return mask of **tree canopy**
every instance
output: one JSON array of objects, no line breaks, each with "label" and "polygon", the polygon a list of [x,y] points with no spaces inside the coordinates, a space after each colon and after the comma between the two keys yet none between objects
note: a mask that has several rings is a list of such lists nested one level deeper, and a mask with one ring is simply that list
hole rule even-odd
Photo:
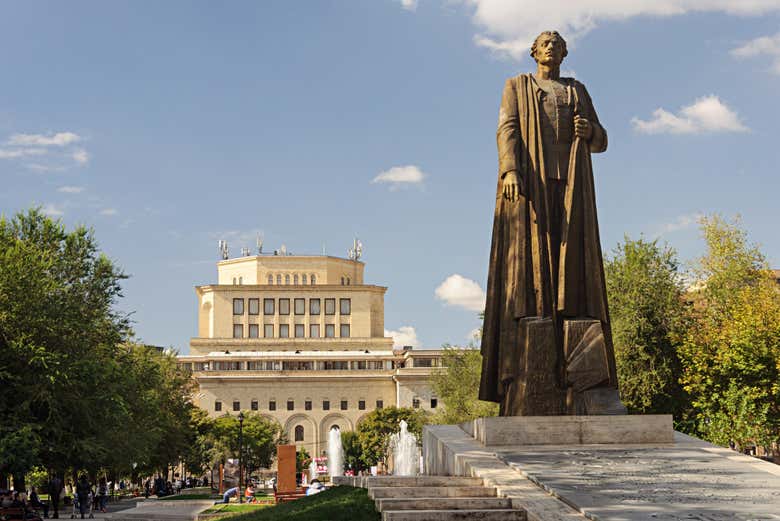
[{"label": "tree canopy", "polygon": [[621,399],[630,412],[646,414],[672,413],[678,422],[686,420],[689,404],[688,399],[679,382],[681,369],[677,349],[689,323],[687,309],[684,298],[684,285],[675,251],[667,245],[659,245],[657,240],[649,241],[643,239],[635,240],[626,237],[605,261],[605,274]]},{"label": "tree canopy", "polygon": [[432,387],[443,406],[435,414],[432,419],[432,423],[449,424],[457,424],[481,417],[494,416],[498,414],[498,404],[478,400],[478,393],[482,363],[482,357],[480,351],[472,348],[466,349],[455,348],[445,345],[442,360],[442,368],[434,372],[432,379]]},{"label": "tree canopy", "polygon": [[389,436],[400,431],[400,421],[405,420],[408,425],[408,430],[417,437],[418,443],[422,443],[422,428],[426,421],[425,413],[419,409],[391,407],[377,409],[368,414],[360,424],[357,430],[362,451],[361,456],[362,460],[366,466],[371,466],[381,462],[386,464],[388,453]]}]

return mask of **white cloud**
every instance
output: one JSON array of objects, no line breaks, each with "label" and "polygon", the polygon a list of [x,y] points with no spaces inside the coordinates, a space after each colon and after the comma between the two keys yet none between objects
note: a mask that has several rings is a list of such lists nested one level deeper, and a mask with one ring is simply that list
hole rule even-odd
[{"label": "white cloud", "polygon": [[642,133],[653,134],[667,133],[674,134],[698,134],[710,132],[744,132],[749,130],[740,120],[736,112],[723,103],[717,96],[711,95],[697,99],[693,104],[682,107],[678,113],[674,114],[662,108],[655,109],[650,120],[644,120],[634,117],[631,121],[635,130]]},{"label": "white cloud", "polygon": [[71,156],[77,163],[81,165],[85,165],[89,160],[90,156],[86,150],[80,148],[73,151]]},{"label": "white cloud", "polygon": [[411,12],[416,11],[418,4],[418,0],[400,0],[401,5],[404,10],[413,11]]},{"label": "white cloud", "polygon": [[421,345],[414,327],[410,326],[401,326],[397,331],[389,330],[384,330],[384,337],[393,337],[393,347],[398,348],[406,346],[411,346],[417,349]]},{"label": "white cloud", "polygon": [[59,206],[52,204],[47,204],[40,210],[45,214],[51,217],[59,217],[64,215],[64,210]]},{"label": "white cloud", "polygon": [[453,274],[438,286],[435,291],[435,296],[449,305],[462,307],[472,311],[483,311],[485,304],[485,293],[475,281],[466,278],[458,274]]},{"label": "white cloud", "polygon": [[70,132],[61,132],[50,135],[36,134],[15,134],[11,136],[8,142],[9,145],[22,146],[66,146],[81,141],[82,138],[77,134]]},{"label": "white cloud", "polygon": [[405,185],[420,185],[427,175],[421,171],[419,167],[411,165],[393,167],[380,173],[372,181],[372,183],[387,183],[391,185],[391,189],[396,189]]},{"label": "white cloud", "polygon": [[48,152],[44,149],[36,148],[21,148],[17,149],[0,149],[0,159],[13,159],[32,156],[41,156],[46,154]]},{"label": "white cloud", "polygon": [[588,1],[548,0],[541,2],[537,0],[461,0],[472,10],[472,20],[481,30],[474,38],[476,44],[498,53],[518,60],[526,57],[532,41],[542,30],[557,29],[571,44],[603,22],[619,21],[638,16],[673,16],[693,12],[723,12],[736,15],[756,15],[780,10],[780,0],[592,0]]},{"label": "white cloud", "polygon": [[118,214],[118,211],[114,208],[105,208],[99,211],[100,215],[107,216],[114,216]]},{"label": "white cloud", "polygon": [[62,186],[57,189],[57,191],[61,193],[78,194],[84,191],[85,189],[84,187],[78,186],[69,186],[65,185],[67,186]]},{"label": "white cloud", "polygon": [[658,236],[690,228],[697,226],[702,216],[702,213],[691,213],[678,216],[672,221],[661,225],[654,235]]},{"label": "white cloud", "polygon": [[771,62],[770,72],[780,75],[780,31],[778,33],[772,36],[765,36],[754,39],[747,42],[741,46],[736,48],[731,51],[731,55],[737,58],[751,58],[761,56],[765,56],[769,58]]}]

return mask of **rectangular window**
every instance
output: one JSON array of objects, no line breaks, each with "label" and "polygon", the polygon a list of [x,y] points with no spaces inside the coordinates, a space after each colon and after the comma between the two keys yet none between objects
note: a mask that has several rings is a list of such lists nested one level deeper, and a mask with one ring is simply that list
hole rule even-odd
[{"label": "rectangular window", "polygon": [[269,400],[269,408],[268,406],[269,411],[275,411],[276,409],[276,402],[275,400],[271,400],[270,402]]},{"label": "rectangular window", "polygon": [[314,299],[310,299],[310,314],[313,315],[319,315],[321,314],[321,310],[320,299],[318,298],[312,298]]},{"label": "rectangular window", "polygon": [[241,324],[234,324],[233,327],[233,338],[243,338],[243,325]]},{"label": "rectangular window", "polygon": [[294,409],[294,401],[292,400],[288,400],[287,403],[287,410],[289,411],[293,411]]},{"label": "rectangular window", "polygon": [[265,324],[264,327],[264,337],[267,338],[273,338],[274,334],[274,328],[273,324]]},{"label": "rectangular window", "polygon": [[236,315],[243,315],[244,313],[244,299],[242,298],[234,298],[233,301],[233,314]]},{"label": "rectangular window", "polygon": [[304,315],[305,313],[305,299],[301,298],[298,298],[294,299],[294,311],[295,315]]},{"label": "rectangular window", "polygon": [[249,315],[259,315],[259,299],[257,298],[250,298],[249,300],[248,298]]},{"label": "rectangular window", "polygon": [[349,338],[350,336],[350,325],[348,324],[341,324],[340,327],[340,337],[345,338]]},{"label": "rectangular window", "polygon": [[295,337],[297,338],[301,338],[305,337],[305,325],[303,324],[296,324],[295,327]]},{"label": "rectangular window", "polygon": [[325,329],[325,337],[328,338],[334,338],[335,336],[335,325],[333,324],[326,324]]},{"label": "rectangular window", "polygon": [[251,410],[254,411],[258,411],[259,407],[259,402],[256,400],[252,400],[251,403]]},{"label": "rectangular window", "polygon": [[429,358],[415,358],[413,362],[414,367],[433,367],[433,359]]},{"label": "rectangular window", "polygon": [[437,408],[438,402],[437,398],[431,398],[430,403],[430,408],[433,409]]},{"label": "rectangular window", "polygon": [[382,409],[383,407],[383,400],[376,400],[376,409]]},{"label": "rectangular window", "polygon": [[366,406],[366,404],[365,400],[359,400],[358,403],[358,409],[361,410],[365,410]]},{"label": "rectangular window", "polygon": [[343,315],[350,315],[351,313],[351,299],[347,298],[344,298],[340,299],[340,314]]},{"label": "rectangular window", "polygon": [[333,298],[329,298],[325,299],[325,314],[328,315],[334,315],[335,313],[336,306],[335,305],[335,299]]},{"label": "rectangular window", "polygon": [[420,400],[417,398],[413,398],[412,403],[412,407],[416,409],[418,409],[420,406]]},{"label": "rectangular window", "polygon": [[346,400],[342,400],[340,403],[340,407],[342,411],[344,411],[348,410],[348,401]]},{"label": "rectangular window", "polygon": [[266,298],[265,300],[264,298],[264,314],[267,315],[274,315],[275,313],[275,303],[274,299],[270,298]]},{"label": "rectangular window", "polygon": [[322,405],[323,412],[324,411],[328,411],[330,408],[330,401],[328,400],[323,400]]},{"label": "rectangular window", "polygon": [[310,337],[313,338],[319,338],[320,336],[320,325],[318,324],[310,324]]},{"label": "rectangular window", "polygon": [[238,401],[233,401],[232,405],[233,411],[240,411],[240,402]]},{"label": "rectangular window", "polygon": [[258,338],[259,336],[259,325],[257,324],[250,324],[249,327],[249,338]]},{"label": "rectangular window", "polygon": [[307,411],[311,411],[312,409],[312,401],[310,400],[306,400],[305,403],[305,410]]},{"label": "rectangular window", "polygon": [[282,338],[289,338],[289,325],[287,324],[280,324],[279,329],[279,337]]},{"label": "rectangular window", "polygon": [[219,401],[215,401],[214,408],[215,411],[218,412],[222,411],[222,403]]},{"label": "rectangular window", "polygon": [[289,315],[290,313],[290,300],[291,299],[288,298],[284,299],[279,299],[279,314],[282,315]]},{"label": "rectangular window", "polygon": [[323,361],[325,371],[326,370],[349,370],[349,361]]}]

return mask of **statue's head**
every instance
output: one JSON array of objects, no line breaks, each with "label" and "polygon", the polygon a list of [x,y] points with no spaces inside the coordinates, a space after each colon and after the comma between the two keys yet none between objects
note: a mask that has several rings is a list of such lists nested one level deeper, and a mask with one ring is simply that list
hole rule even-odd
[{"label": "statue's head", "polygon": [[530,54],[533,59],[538,63],[553,66],[559,66],[568,53],[566,41],[557,31],[544,31],[535,39],[531,47]]}]

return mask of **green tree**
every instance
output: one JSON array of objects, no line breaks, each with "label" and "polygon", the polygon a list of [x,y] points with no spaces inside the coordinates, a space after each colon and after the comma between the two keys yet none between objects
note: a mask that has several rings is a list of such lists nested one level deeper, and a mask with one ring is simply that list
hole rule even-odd
[{"label": "green tree", "polygon": [[388,408],[377,409],[368,414],[358,427],[358,433],[361,449],[361,459],[366,466],[371,466],[381,462],[386,463],[390,435],[400,431],[400,420],[407,421],[409,431],[417,437],[418,443],[422,443],[422,426],[428,422],[424,412],[418,409],[408,408],[386,407]]},{"label": "green tree", "polygon": [[356,472],[365,469],[366,466],[362,459],[362,448],[359,434],[355,431],[343,431],[341,435],[342,446],[344,451],[344,460],[345,468],[350,469]]},{"label": "green tree", "polygon": [[756,445],[770,449],[780,441],[780,291],[759,248],[750,244],[738,218],[730,222],[717,215],[701,219],[701,227],[707,246],[706,254],[698,261],[696,268],[699,298],[695,316],[695,326],[690,328],[680,351],[683,368],[682,382],[692,397],[696,415],[698,433],[709,441],[723,445],[734,443],[741,447]]},{"label": "green tree", "polygon": [[605,262],[605,274],[621,399],[630,412],[647,414],[672,413],[678,422],[684,422],[689,412],[689,399],[679,383],[681,368],[677,350],[689,324],[689,316],[684,299],[684,287],[675,250],[667,245],[659,245],[657,241],[635,240],[625,237]]},{"label": "green tree", "polygon": [[482,357],[480,351],[474,348],[460,349],[445,345],[442,360],[442,368],[434,372],[432,378],[432,386],[443,407],[434,414],[431,422],[441,424],[456,424],[482,417],[494,416],[498,414],[498,404],[478,400],[478,393],[482,363]]},{"label": "green tree", "polygon": [[[252,468],[270,467],[276,455],[276,446],[283,441],[284,436],[278,423],[254,412],[244,412],[243,435],[243,445],[248,466]],[[239,424],[237,417],[227,414],[215,419],[211,436],[215,439],[215,452],[218,456],[217,462],[238,456]]]},{"label": "green tree", "polygon": [[109,258],[99,252],[93,233],[82,226],[68,233],[60,221],[53,221],[35,209],[10,218],[0,217],[0,339],[3,349],[4,363],[0,375],[0,412],[4,425],[0,432],[0,451],[13,446],[20,436],[26,438],[24,446],[30,459],[24,462],[0,456],[0,473],[21,471],[20,467],[12,468],[4,462],[10,461],[22,466],[44,462],[60,470],[75,463],[98,460],[108,449],[100,438],[103,427],[128,419],[121,407],[116,407],[113,376],[116,372],[115,350],[130,334],[127,317],[113,308],[121,293],[120,283],[125,277]]}]

